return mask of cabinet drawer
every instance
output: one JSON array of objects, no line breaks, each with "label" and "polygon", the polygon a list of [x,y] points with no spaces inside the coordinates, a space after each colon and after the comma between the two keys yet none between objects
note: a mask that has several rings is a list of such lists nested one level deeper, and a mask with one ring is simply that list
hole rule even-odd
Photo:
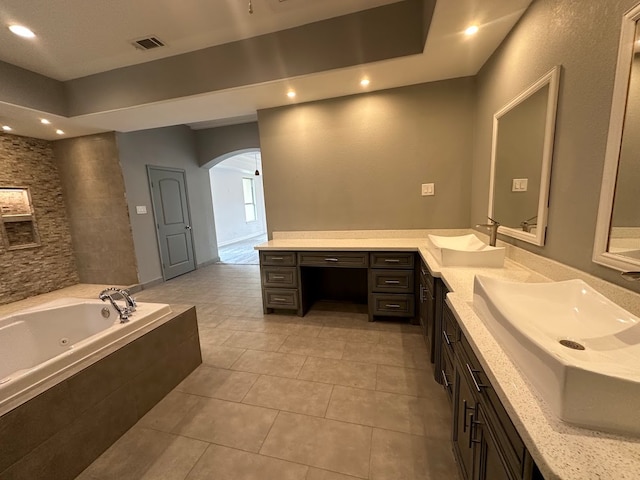
[{"label": "cabinet drawer", "polygon": [[368,258],[366,253],[362,252],[298,252],[298,261],[300,266],[348,267],[355,268],[368,268]]},{"label": "cabinet drawer", "polygon": [[406,293],[411,294],[414,290],[414,272],[410,270],[373,269],[370,269],[370,284],[373,292]]},{"label": "cabinet drawer", "polygon": [[450,402],[452,402],[453,397],[454,385],[454,381],[455,375],[453,363],[453,357],[450,356],[448,350],[443,351],[441,366],[441,376],[442,384],[446,391]]},{"label": "cabinet drawer", "polygon": [[442,340],[442,350],[445,351],[453,358],[455,348],[454,345],[459,341],[459,330],[456,319],[446,306],[443,311],[442,326],[441,338]]},{"label": "cabinet drawer", "polygon": [[414,269],[414,260],[415,254],[410,252],[404,253],[382,252],[372,252],[370,255],[370,263],[372,268],[401,268]]},{"label": "cabinet drawer", "polygon": [[414,295],[393,294],[378,294],[374,293],[370,294],[373,302],[371,302],[373,315],[410,317],[414,316],[415,308],[415,299]]},{"label": "cabinet drawer", "polygon": [[262,265],[271,265],[278,266],[276,265],[287,266],[296,266],[296,256],[295,252],[283,252],[261,251],[260,254],[260,261]]},{"label": "cabinet drawer", "polygon": [[263,267],[262,272],[262,285],[265,287],[275,287],[294,288],[298,287],[298,282],[297,267],[269,267]]},{"label": "cabinet drawer", "polygon": [[299,304],[298,299],[298,289],[264,289],[263,292],[265,304],[266,308],[294,309],[298,309]]},{"label": "cabinet drawer", "polygon": [[495,437],[508,467],[512,473],[519,475],[523,468],[526,453],[526,449],[523,442],[486,375],[465,336],[461,335],[458,349],[462,365],[466,371],[464,372],[484,406],[485,414],[488,418],[491,429]]},{"label": "cabinet drawer", "polygon": [[433,298],[435,295],[434,278],[429,271],[425,263],[422,260],[420,263],[420,277],[424,284],[426,289],[427,289]]}]

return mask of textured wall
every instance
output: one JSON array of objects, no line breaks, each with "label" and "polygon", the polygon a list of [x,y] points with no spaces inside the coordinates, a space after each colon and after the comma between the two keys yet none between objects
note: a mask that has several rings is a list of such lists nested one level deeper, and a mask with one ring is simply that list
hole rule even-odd
[{"label": "textured wall", "polygon": [[30,187],[32,199],[41,245],[37,247],[18,250],[6,250],[4,242],[0,242],[0,304],[8,303],[75,284],[79,281],[74,258],[70,233],[59,174],[54,159],[51,142],[0,133],[0,186],[21,186]]},{"label": "textured wall", "polygon": [[[304,230],[393,229],[424,228],[465,228],[469,226],[470,180],[475,86],[472,77],[418,85],[258,112],[268,230],[270,234],[274,231]],[[435,196],[421,197],[421,184],[435,182]]]},{"label": "textured wall", "polygon": [[110,284],[130,285],[138,282],[135,254],[125,195],[124,185],[114,133],[108,133],[62,140],[53,143],[60,172],[71,229],[79,276],[82,283]]},{"label": "textured wall", "polygon": [[472,182],[472,224],[484,219],[488,199],[488,192],[493,114],[555,65],[562,65],[555,146],[551,176],[550,205],[546,246],[538,247],[515,240],[507,240],[521,247],[632,289],[640,289],[640,285],[624,282],[615,271],[591,262],[599,197],[604,161],[622,15],[638,0],[535,0],[511,33],[482,69],[477,77],[478,101]]},{"label": "textured wall", "polygon": [[[160,280],[162,273],[155,226],[153,217],[146,165],[184,169],[186,173],[188,197],[192,223],[196,262],[199,266],[219,259],[218,254],[209,175],[207,170],[198,166],[194,136],[194,132],[185,126],[170,127],[127,133],[117,133],[117,140],[125,181],[130,218],[139,270],[140,282],[144,284]],[[136,214],[136,206],[147,206],[147,214]]]}]

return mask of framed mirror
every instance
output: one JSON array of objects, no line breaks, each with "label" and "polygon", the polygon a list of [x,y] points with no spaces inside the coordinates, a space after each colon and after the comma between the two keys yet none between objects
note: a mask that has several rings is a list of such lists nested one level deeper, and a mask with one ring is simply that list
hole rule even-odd
[{"label": "framed mirror", "polygon": [[640,3],[624,15],[619,46],[606,153],[594,245],[593,262],[623,271],[640,269],[640,171],[640,138],[638,134],[640,127],[640,31],[638,25],[640,18]]},{"label": "framed mirror", "polygon": [[500,110],[494,116],[490,184],[490,192],[488,216],[500,223],[499,233],[538,245],[544,245],[547,223],[549,187],[560,76],[560,67],[556,66]]}]

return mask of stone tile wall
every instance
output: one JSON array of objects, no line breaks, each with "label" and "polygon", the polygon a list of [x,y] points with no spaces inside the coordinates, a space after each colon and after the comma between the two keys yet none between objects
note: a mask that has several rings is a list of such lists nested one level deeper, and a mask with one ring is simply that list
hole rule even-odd
[{"label": "stone tile wall", "polygon": [[69,224],[63,197],[59,173],[55,162],[51,142],[42,140],[0,133],[0,186],[30,187],[32,202],[40,240],[40,246],[16,250],[7,250],[5,240],[0,241],[0,305],[72,285],[79,282],[73,250]]},{"label": "stone tile wall", "polygon": [[60,173],[70,224],[79,277],[82,283],[91,283],[129,285],[138,283],[137,265],[123,177],[117,144],[113,133],[106,133],[56,141],[54,145],[56,160]]}]

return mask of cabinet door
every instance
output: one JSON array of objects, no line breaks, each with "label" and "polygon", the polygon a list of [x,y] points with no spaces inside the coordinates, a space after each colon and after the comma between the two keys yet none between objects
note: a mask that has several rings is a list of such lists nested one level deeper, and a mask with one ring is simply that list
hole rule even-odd
[{"label": "cabinet door", "polygon": [[472,418],[471,422],[472,426],[472,442],[479,442],[476,450],[475,461],[477,472],[475,479],[480,480],[514,480],[509,473],[505,465],[499,452],[497,444],[487,425],[487,420],[483,413],[481,404],[477,410],[477,418]]},{"label": "cabinet door", "polygon": [[474,444],[471,437],[471,422],[476,414],[477,404],[472,393],[471,388],[457,360],[456,360],[454,389],[455,388],[455,396],[453,417],[454,421],[453,430],[453,442],[454,448],[463,476],[463,480],[470,480],[474,478]]}]

